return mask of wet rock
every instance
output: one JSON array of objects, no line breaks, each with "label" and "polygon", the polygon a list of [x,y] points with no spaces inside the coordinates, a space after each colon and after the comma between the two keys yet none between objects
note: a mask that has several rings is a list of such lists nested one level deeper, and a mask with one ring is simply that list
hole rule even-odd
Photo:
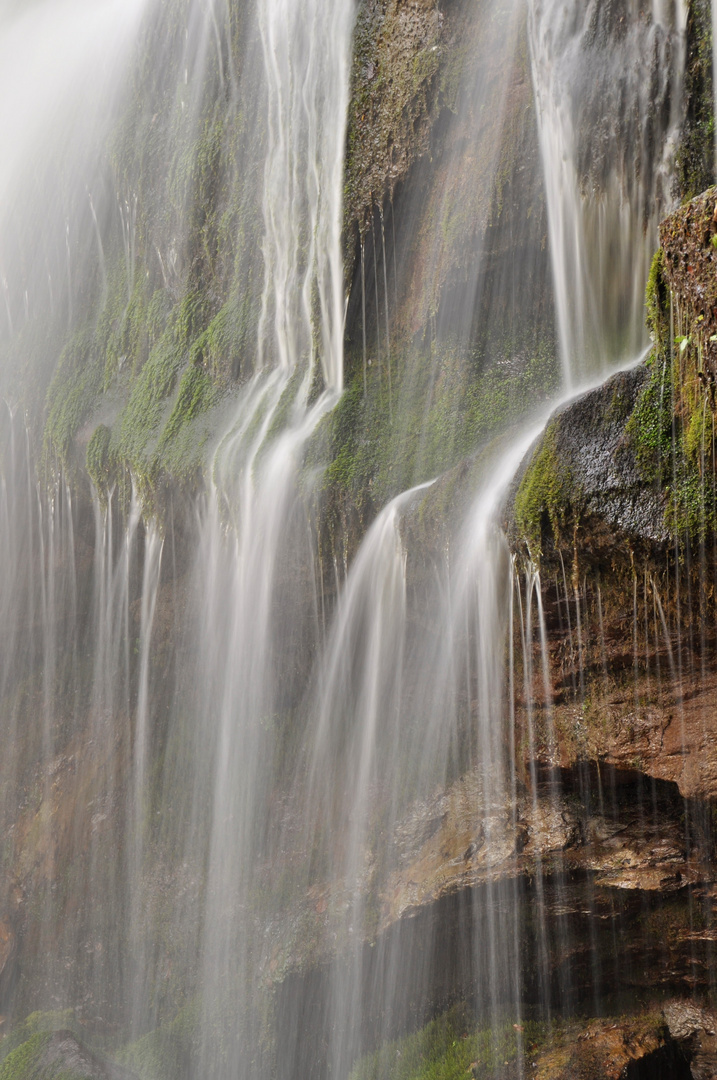
[{"label": "wet rock", "polygon": [[[555,1035],[534,1058],[532,1074],[539,1080],[624,1080],[628,1078],[668,1076],[675,1080],[682,1076],[689,1077],[689,1072],[681,1072],[679,1067],[688,1068],[679,1048],[670,1045],[668,1036],[659,1014],[646,1014],[637,1017],[602,1019],[572,1023],[556,1030]],[[664,1059],[667,1068],[660,1069]]]},{"label": "wet rock", "polygon": [[669,540],[664,520],[664,495],[644,480],[631,447],[627,424],[649,374],[643,364],[629,371],[618,373],[599,387],[558,410],[521,467],[506,506],[505,521],[508,534],[519,549],[527,539],[534,554],[540,549],[543,563],[550,565],[562,546],[568,550],[568,567],[572,562],[572,551],[578,547],[581,563],[595,567],[608,567],[617,552],[625,559],[636,545],[659,549]]},{"label": "wet rock", "polygon": [[[544,872],[590,872],[597,887],[667,895],[702,881],[702,869],[686,851],[681,804],[675,788],[651,794],[651,818],[642,814],[639,798],[640,777],[632,771],[617,772],[604,767],[601,777],[594,776],[595,788],[624,790],[614,798],[615,806],[596,813],[589,798],[581,804],[575,797],[575,786],[589,787],[591,780],[585,775],[579,782],[568,773],[546,772],[534,792],[523,788],[515,803],[490,801],[477,772],[464,776],[432,803],[417,803],[396,830],[397,865],[382,895],[381,928],[385,928],[412,911],[456,890],[531,874],[540,863]],[[426,823],[425,831],[420,828],[421,817]]]},{"label": "wet rock", "polygon": [[689,1058],[692,1080],[712,1080],[717,1074],[717,1015],[691,1000],[669,1002],[664,1009],[664,1016],[672,1038],[680,1043]]},{"label": "wet rock", "polygon": [[[675,784],[651,784],[647,808],[641,794],[646,778],[633,770],[618,770],[603,764],[598,768],[554,769],[538,765],[531,769],[532,781],[518,785],[515,798],[487,789],[480,769],[466,774],[432,799],[414,801],[386,838],[386,861],[377,879],[375,856],[366,850],[360,880],[354,881],[373,917],[360,929],[370,942],[409,919],[460,893],[534,880],[537,873],[542,879],[591,881],[590,888],[607,896],[621,897],[642,897],[641,903],[683,898],[692,887],[707,894],[712,884],[692,839],[685,836],[684,805]],[[345,880],[328,880],[309,889],[303,908],[299,898],[285,919],[279,915],[268,936],[274,952],[266,959],[266,977],[271,983],[284,977],[286,972],[323,963],[345,947],[345,914],[353,892]],[[670,944],[677,952],[705,947],[704,932],[676,917],[670,929]],[[586,909],[580,889],[570,902],[562,890],[555,916],[583,919]],[[272,880],[267,868],[267,889]]]},{"label": "wet rock", "polygon": [[[0,924],[0,1014],[2,1014],[11,1008],[11,1001],[18,973],[17,952],[17,937],[8,919],[1,919]],[[0,1025],[4,1022],[4,1017],[0,1015]]]}]

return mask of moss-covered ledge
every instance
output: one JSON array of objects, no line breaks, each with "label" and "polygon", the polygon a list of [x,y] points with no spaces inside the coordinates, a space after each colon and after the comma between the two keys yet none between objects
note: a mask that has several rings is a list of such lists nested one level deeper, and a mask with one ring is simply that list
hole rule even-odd
[{"label": "moss-covered ledge", "polygon": [[85,1047],[71,1029],[51,1030],[52,1019],[59,1019],[62,1014],[34,1014],[6,1039],[8,1045],[0,1044],[0,1080],[137,1080],[136,1075],[127,1069],[112,1062]]},{"label": "moss-covered ledge", "polygon": [[507,531],[515,546],[528,552],[535,562],[559,562],[561,552],[571,565],[578,552],[596,568],[612,565],[619,550],[628,561],[637,547],[662,548],[669,537],[664,521],[664,495],[645,479],[638,464],[630,437],[629,422],[650,378],[649,369],[644,364],[613,376],[601,387],[577,399],[554,414],[520,470],[505,511]]}]

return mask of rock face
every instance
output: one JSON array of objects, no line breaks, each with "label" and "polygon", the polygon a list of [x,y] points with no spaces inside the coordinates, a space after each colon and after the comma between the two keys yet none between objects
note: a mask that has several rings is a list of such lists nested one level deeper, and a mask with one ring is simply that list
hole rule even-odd
[{"label": "rock face", "polygon": [[[653,430],[632,422],[657,385],[670,385],[665,366],[635,368],[557,413],[516,485],[507,516],[518,557],[541,562],[548,667],[554,692],[552,708],[541,702],[537,682],[516,688],[516,745],[520,747],[514,800],[492,804],[476,771],[462,774],[443,791],[407,809],[390,838],[380,878],[367,851],[366,1000],[379,957],[405,960],[406,987],[434,941],[435,982],[402,1020],[408,1027],[441,1008],[455,994],[470,995],[480,973],[463,957],[466,921],[475,938],[486,931],[473,912],[518,891],[538,911],[558,942],[551,957],[556,986],[569,968],[582,1001],[595,980],[590,964],[604,961],[603,985],[669,993],[710,988],[715,886],[707,799],[717,797],[714,642],[680,635],[711,600],[689,568],[676,565],[663,471],[645,470],[638,434]],[[346,187],[349,247],[357,232],[367,245],[369,358],[378,346],[393,301],[378,291],[393,279],[395,354],[388,363],[405,364],[400,350],[421,337],[431,338],[410,372],[394,371],[387,395],[374,369],[359,372],[364,277],[355,242],[353,284],[347,312],[349,392],[332,419],[328,488],[339,509],[358,524],[328,527],[327,580],[347,562],[375,508],[419,475],[468,470],[464,455],[507,421],[504,386],[514,374],[522,382],[534,354],[510,339],[512,369],[500,370],[492,384],[480,366],[491,351],[501,354],[503,328],[518,314],[551,338],[544,206],[525,41],[504,82],[498,51],[487,58],[495,100],[506,98],[506,119],[487,106],[481,123],[481,153],[463,157],[458,152],[475,120],[469,109],[453,124],[466,4],[370,0],[361,7],[349,147],[355,165]],[[148,489],[171,476],[191,477],[204,447],[205,426],[193,434],[192,460],[156,456],[182,384],[198,411],[185,417],[187,428],[207,419],[217,386],[222,391],[242,374],[227,362],[254,340],[255,279],[243,307],[234,301],[233,267],[245,259],[216,238],[225,215],[220,199],[205,222],[206,191],[197,192],[202,220],[186,240],[182,261],[194,266],[191,280],[164,271],[174,249],[169,232],[139,256],[158,263],[152,278],[137,272],[138,292],[129,309],[123,291],[105,339],[93,341],[93,361],[135,373],[154,366],[163,387],[156,414],[141,418],[142,439],[133,432],[113,451],[118,470],[131,464]],[[76,918],[88,966],[102,967],[102,936],[91,937],[82,905],[82,873],[63,879],[68,865],[82,868],[93,843],[110,864],[122,846],[123,811],[102,793],[107,776],[122,793],[130,717],[120,717],[103,759],[84,729],[39,775],[29,770],[23,804],[6,830],[11,871],[0,897],[0,1001],[9,1000],[19,942],[49,985],[37,896],[49,895],[63,917]],[[688,1042],[694,1075],[709,1075],[714,1027],[708,1015],[675,1005],[669,1019],[647,1028],[596,1021],[535,1058],[536,1076],[549,1077],[681,1075]],[[354,884],[334,881],[316,883],[282,922],[281,913],[263,960],[266,987],[280,997],[325,978],[324,967],[345,944],[334,936]],[[683,337],[695,339],[678,353],[694,367],[698,336],[706,356],[717,311],[711,283],[706,292],[693,281],[714,270],[714,192],[678,218],[665,238],[665,276],[682,299]],[[106,402],[95,416],[100,389],[88,388],[81,429],[63,422],[47,430],[61,461],[87,446],[88,467],[98,484],[112,481],[107,457],[115,423]],[[66,1029],[44,1041],[31,1075],[128,1080],[131,1074],[96,1058]],[[148,891],[169,905],[199,889],[192,868],[148,871]],[[453,355],[452,331],[476,296],[478,255],[486,257],[480,309],[465,329],[466,357]],[[713,391],[682,368],[685,416],[704,416]],[[685,461],[711,464],[711,443],[692,428]],[[526,268],[511,312],[499,284],[516,264]],[[209,180],[218,187],[230,152],[219,130]],[[416,378],[415,395],[394,421],[391,394]],[[159,599],[162,641],[170,642],[178,619]],[[535,925],[518,928],[527,956],[534,956]],[[292,1062],[285,1075],[315,1076],[314,1063]],[[481,337],[484,313],[498,311],[491,336]],[[524,986],[527,1001],[540,994],[528,969]],[[435,414],[423,416],[429,379]],[[435,490],[453,498],[452,477]],[[219,251],[211,269],[199,254]],[[199,280],[212,303],[194,296]],[[696,238],[688,251],[681,238],[687,231]],[[245,249],[258,252],[251,228]]]},{"label": "rock face", "polygon": [[[702,621],[712,609],[713,563],[698,555],[713,540],[677,533],[669,526],[674,492],[646,479],[636,458],[633,419],[654,377],[642,368],[610,380],[606,385],[565,408],[552,419],[521,475],[508,511],[509,527],[516,548],[539,558],[553,699],[551,717],[541,711],[542,755],[554,764],[564,766],[581,759],[601,760],[622,768],[640,768],[651,776],[676,783],[685,798],[717,797],[717,689],[713,633]],[[523,705],[540,694],[537,687],[523,686]]]},{"label": "rock face", "polygon": [[702,340],[710,368],[714,370],[714,359],[717,354],[716,343],[710,340],[717,330],[717,189],[712,187],[667,218],[660,227],[660,242],[664,257],[665,272],[673,297],[682,308],[686,321],[682,332],[698,335]]},{"label": "rock face", "polygon": [[665,785],[654,796],[660,807],[659,819],[648,825],[644,821],[638,799],[639,778],[634,772],[605,769],[599,782],[615,796],[609,810],[598,801],[598,777],[595,769],[573,774],[546,771],[524,786],[516,801],[486,808],[478,773],[462,777],[431,805],[419,804],[396,831],[397,869],[388,879],[382,911],[382,928],[449,893],[509,878],[528,876],[541,864],[545,873],[590,872],[594,886],[668,894],[700,883],[701,869],[694,853],[687,855],[677,791]]},{"label": "rock face", "polygon": [[680,1045],[675,1041],[658,1015],[642,1016],[619,1020],[612,1019],[597,1020],[569,1025],[545,1048],[536,1055],[533,1075],[542,1080],[620,1080],[636,1080],[641,1077],[668,1077],[672,1080],[690,1080],[691,1074],[687,1059]]},{"label": "rock face", "polygon": [[714,1013],[688,1001],[669,1002],[664,1009],[665,1020],[672,1038],[680,1043],[690,1062],[690,1069],[693,1080],[712,1080],[717,1073],[717,1019]]}]

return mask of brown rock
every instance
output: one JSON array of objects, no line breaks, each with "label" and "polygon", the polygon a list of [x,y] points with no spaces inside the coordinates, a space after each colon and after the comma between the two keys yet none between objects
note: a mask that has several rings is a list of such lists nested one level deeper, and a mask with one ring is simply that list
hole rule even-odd
[{"label": "brown rock", "polygon": [[681,1043],[690,1059],[690,1068],[693,1080],[712,1080],[717,1074],[717,1016],[712,1012],[691,1001],[675,1001],[667,1004],[663,1011],[672,1038]]}]

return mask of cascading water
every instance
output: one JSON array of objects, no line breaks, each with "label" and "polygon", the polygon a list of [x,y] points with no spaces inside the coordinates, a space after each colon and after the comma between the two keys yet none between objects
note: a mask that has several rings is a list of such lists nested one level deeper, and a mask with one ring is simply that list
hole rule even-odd
[{"label": "cascading water", "polygon": [[634,358],[644,346],[644,285],[656,244],[657,225],[669,208],[678,129],[681,122],[681,85],[684,65],[686,10],[681,2],[672,7],[656,4],[644,12],[638,3],[606,9],[598,3],[565,7],[563,3],[535,2],[529,8],[530,49],[546,190],[561,355],[566,386],[576,387],[594,372],[606,373],[614,363]]},{"label": "cascading water", "polygon": [[[526,30],[519,4],[477,5],[463,48],[471,53],[424,156],[420,198],[401,192],[359,224],[361,373],[344,398],[344,338],[352,317],[342,258],[343,198],[354,6],[351,0],[258,0],[256,7],[214,2],[85,6],[77,0],[50,12],[46,3],[0,16],[0,57],[16,82],[21,43],[37,38],[22,121],[0,105],[0,137],[17,148],[0,170],[4,335],[17,362],[1,383],[10,400],[38,324],[68,343],[56,370],[71,386],[41,456],[18,409],[2,412],[0,701],[3,715],[2,807],[14,877],[0,903],[23,908],[25,882],[35,882],[38,934],[25,936],[18,986],[0,983],[0,996],[20,1011],[71,1007],[85,1032],[145,1080],[173,1077],[410,1077],[421,1074],[424,1050],[405,1072],[397,1039],[461,1002],[466,1013],[448,1013],[448,1053],[477,1027],[485,1044],[467,1072],[510,1079],[531,1075],[534,1030],[581,1007],[597,1012],[635,973],[620,971],[620,942],[641,932],[640,912],[598,894],[589,877],[624,824],[602,777],[568,793],[558,781],[547,628],[536,549],[520,569],[498,522],[503,503],[550,406],[516,432],[497,416],[481,429],[501,437],[451,474],[428,482],[437,454],[427,416],[453,358],[482,372],[498,342],[519,342],[521,355],[493,358],[519,381],[536,311],[547,325],[540,257],[523,237],[534,204],[507,213],[505,142],[527,80]],[[658,218],[669,202],[683,71],[684,11],[548,4],[532,4],[527,19],[565,395],[636,356],[642,347],[642,294]],[[392,461],[412,439],[413,486],[382,505],[372,476],[360,530],[375,512],[359,549],[324,546],[320,523],[332,437],[373,392],[386,398]],[[414,289],[426,306],[431,368],[422,429],[405,401],[417,388],[400,370],[399,296]],[[209,465],[203,494],[188,466],[175,490],[157,462],[176,429],[196,436]],[[585,597],[575,568],[564,569],[556,590],[583,682]],[[403,27],[419,39],[409,81],[416,86],[439,60],[422,5],[395,5]],[[75,462],[68,436],[61,468],[53,453],[76,411],[82,418],[74,432],[92,474],[94,519],[70,491]],[[35,170],[40,193],[51,191],[52,163],[66,157],[65,187],[49,205],[46,243],[23,185]],[[151,166],[133,162],[127,130],[113,142],[102,110],[133,110]],[[152,88],[151,106],[119,92],[130,45],[140,26],[137,86]],[[34,96],[58,26],[68,49]],[[93,109],[77,130],[65,120],[91,85]],[[352,85],[373,84],[374,60],[357,56]],[[173,28],[154,70],[151,28]],[[425,178],[441,138],[448,146],[434,187]],[[423,200],[420,245],[399,265]],[[397,13],[374,3],[363,11],[370,25]],[[654,633],[671,634],[655,591]],[[444,508],[468,489],[468,507],[446,516]],[[52,376],[42,366],[36,412]],[[472,223],[466,230],[462,204],[470,189]],[[427,541],[435,517],[454,520]],[[168,166],[161,153],[175,142],[182,149]],[[404,92],[381,71],[385,95]],[[102,400],[90,423],[90,390]],[[89,391],[81,377],[95,363]]]},{"label": "cascading water", "polygon": [[[430,1014],[428,987],[441,984],[446,936],[430,923],[422,931],[420,952],[409,930],[387,932],[395,916],[461,885],[473,888],[457,917],[461,947],[469,952],[452,976],[496,1040],[508,1014],[520,1032],[524,1011],[545,1016],[574,1007],[579,975],[566,965],[557,988],[551,985],[552,956],[572,949],[570,925],[559,917],[575,903],[560,866],[565,806],[559,786],[538,775],[536,731],[551,746],[550,683],[539,573],[528,566],[524,596],[496,517],[525,453],[544,425],[540,423],[486,460],[484,481],[441,581],[407,604],[406,559],[399,537],[399,513],[415,494],[403,494],[383,511],[355,560],[338,607],[331,648],[320,676],[306,818],[321,839],[329,869],[331,924],[342,945],[325,987],[326,1003],[309,1014],[325,1036],[328,1074],[342,1076],[361,1053]],[[530,44],[546,186],[560,347],[567,395],[627,360],[636,363],[644,346],[643,293],[658,221],[669,205],[683,63],[684,14],[622,12],[614,26],[603,25],[597,7],[567,13],[563,4],[530,8]],[[527,932],[525,899],[517,882],[525,855],[532,864],[534,921]],[[443,849],[437,863],[431,847],[440,843],[441,823],[450,817],[466,851]],[[595,958],[590,996],[596,1012],[610,991],[609,977]],[[391,1076],[391,1049],[371,1061],[366,1075]],[[289,1041],[299,1074],[312,1068],[312,1057]],[[520,730],[514,729],[518,683],[528,712]],[[528,776],[516,762],[516,740],[527,738]],[[513,623],[518,623],[523,672],[514,670]],[[516,1076],[528,1073],[518,1036]],[[376,936],[376,919],[382,933],[369,956],[363,942]],[[430,629],[419,630],[422,611],[432,612]],[[582,903],[594,908],[596,899],[588,887]]]},{"label": "cascading water", "polygon": [[[235,414],[213,457],[213,487],[202,513],[193,589],[199,605],[191,689],[180,680],[180,695],[187,695],[196,708],[196,788],[184,839],[190,861],[201,861],[196,844],[206,845],[206,894],[199,947],[203,995],[200,1070],[254,1076],[267,1068],[260,1051],[263,1019],[255,1007],[262,940],[252,928],[261,913],[254,868],[272,845],[270,799],[283,730],[301,688],[291,669],[303,669],[320,640],[312,578],[314,553],[305,500],[297,485],[304,445],[343,387],[343,284],[340,246],[342,173],[353,5],[318,2],[300,8],[277,1],[257,7],[267,105],[267,144],[263,177],[264,279],[254,376],[241,393]],[[232,1045],[216,1049],[216,1023],[239,1028]]]}]

